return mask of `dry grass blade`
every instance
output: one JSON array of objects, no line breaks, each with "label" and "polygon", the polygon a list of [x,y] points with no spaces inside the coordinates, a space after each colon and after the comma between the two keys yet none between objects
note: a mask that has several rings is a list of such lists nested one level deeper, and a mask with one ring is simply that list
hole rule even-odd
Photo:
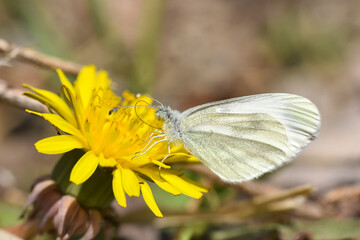
[{"label": "dry grass blade", "polygon": [[221,208],[214,212],[204,213],[196,213],[192,215],[176,215],[155,220],[155,225],[160,228],[178,226],[192,222],[203,221],[209,223],[239,223],[243,222],[247,219],[258,216],[276,214],[274,213],[285,212],[293,210],[304,202],[304,198],[311,194],[314,190],[313,186],[306,185],[295,188],[271,194],[267,194],[256,197],[252,199],[239,202],[232,204],[227,204],[225,207]]},{"label": "dry grass blade", "polygon": [[48,112],[47,107],[39,102],[29,98],[23,95],[23,91],[19,89],[15,89],[9,88],[5,81],[0,79],[0,101],[2,101],[23,109],[28,109],[39,112]]},{"label": "dry grass blade", "polygon": [[33,64],[41,67],[55,70],[59,68],[65,72],[70,74],[77,75],[82,67],[82,65],[75,63],[63,60],[50,56],[40,53],[31,49],[25,48],[20,47],[3,39],[0,39],[0,52],[6,56],[11,59],[16,59],[25,62]]}]

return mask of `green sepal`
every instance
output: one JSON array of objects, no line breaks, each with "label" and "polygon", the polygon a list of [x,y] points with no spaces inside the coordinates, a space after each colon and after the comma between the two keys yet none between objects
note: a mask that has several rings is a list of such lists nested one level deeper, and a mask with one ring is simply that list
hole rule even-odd
[{"label": "green sepal", "polygon": [[72,169],[76,163],[85,153],[83,150],[75,149],[71,151],[64,154],[60,159],[54,168],[52,173],[52,177],[57,183],[59,188],[63,194],[74,196],[81,205],[85,207],[92,208],[104,208],[109,207],[114,198],[112,187],[112,169],[98,167],[91,177],[85,182],[81,184],[77,185],[69,181],[70,175]]}]

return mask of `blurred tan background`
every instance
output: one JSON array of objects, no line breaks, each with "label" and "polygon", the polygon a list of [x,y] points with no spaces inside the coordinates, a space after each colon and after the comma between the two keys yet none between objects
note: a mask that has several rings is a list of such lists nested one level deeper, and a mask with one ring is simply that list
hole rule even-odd
[{"label": "blurred tan background", "polygon": [[[69,0],[53,1],[0,0],[0,37],[24,47],[28,47],[47,54],[82,64],[93,64],[108,71],[113,79],[116,93],[129,88],[135,92],[148,92],[165,104],[180,110],[211,101],[233,97],[268,92],[287,92],[301,95],[310,99],[319,107],[322,117],[322,127],[319,138],[289,165],[266,177],[267,182],[278,186],[287,187],[309,183],[324,191],[333,187],[360,181],[360,2],[355,0],[341,1],[332,0],[304,1],[280,0],[223,0],[183,1],[139,0],[73,1]],[[34,178],[49,173],[58,156],[48,156],[37,153],[33,145],[38,140],[54,133],[54,129],[42,120],[4,103],[0,102],[0,195],[5,199],[9,188],[26,192]],[[10,66],[0,66],[0,78],[13,88],[21,88],[21,84],[26,83],[34,86],[58,91],[58,79],[54,72],[14,60],[9,62]]]}]

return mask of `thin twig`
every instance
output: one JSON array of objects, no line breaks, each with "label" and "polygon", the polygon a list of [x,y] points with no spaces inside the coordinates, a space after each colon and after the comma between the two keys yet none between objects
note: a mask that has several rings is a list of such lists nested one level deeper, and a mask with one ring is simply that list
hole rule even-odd
[{"label": "thin twig", "polygon": [[31,63],[44,68],[49,68],[55,70],[59,68],[65,72],[70,74],[77,75],[82,67],[82,65],[75,63],[63,60],[50,56],[40,53],[31,49],[25,48],[20,47],[3,39],[0,38],[0,52],[9,58]]},{"label": "thin twig", "polygon": [[288,212],[295,209],[304,202],[296,199],[300,197],[305,198],[313,192],[313,187],[306,185],[272,194],[271,195],[259,196],[254,199],[245,200],[233,205],[227,205],[225,208],[221,207],[217,211],[211,212],[177,215],[175,215],[157,219],[153,222],[156,226],[161,228],[180,225],[192,222],[203,221],[211,223],[239,223],[256,216],[260,214],[270,215],[282,212]]},{"label": "thin twig", "polygon": [[254,195],[258,195],[276,193],[280,192],[281,190],[273,186],[268,185],[263,183],[254,181],[241,183],[240,184],[236,183],[231,183],[222,181],[219,177],[202,164],[184,164],[179,166],[183,167],[182,168],[190,170],[190,171],[199,173],[204,176],[205,176],[212,181],[217,184],[235,188],[243,192],[253,196]]},{"label": "thin twig", "polygon": [[19,89],[17,89],[9,88],[5,81],[0,79],[0,101],[2,101],[23,109],[27,109],[39,112],[48,112],[47,107],[39,102],[29,98],[23,95],[23,91]]}]

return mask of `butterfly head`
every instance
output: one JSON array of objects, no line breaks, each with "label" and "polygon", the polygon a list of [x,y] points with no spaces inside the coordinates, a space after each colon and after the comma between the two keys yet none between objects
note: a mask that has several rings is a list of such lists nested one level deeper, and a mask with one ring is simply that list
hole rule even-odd
[{"label": "butterfly head", "polygon": [[156,110],[156,116],[157,118],[165,121],[166,122],[171,122],[175,124],[179,122],[180,120],[181,114],[179,111],[171,109],[170,107],[166,106],[158,106]]},{"label": "butterfly head", "polygon": [[171,118],[171,114],[172,110],[170,107],[166,106],[159,106],[158,108],[157,106],[156,113],[156,117],[159,119],[165,120],[166,122],[166,120]]}]

